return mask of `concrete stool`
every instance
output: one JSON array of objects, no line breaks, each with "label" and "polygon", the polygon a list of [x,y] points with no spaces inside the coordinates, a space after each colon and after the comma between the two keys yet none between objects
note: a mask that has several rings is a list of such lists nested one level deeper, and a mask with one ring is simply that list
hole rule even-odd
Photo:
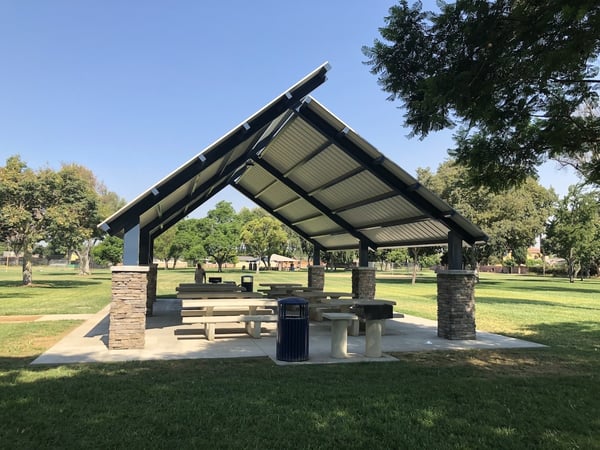
[{"label": "concrete stool", "polygon": [[348,327],[352,321],[358,321],[358,317],[356,315],[349,313],[339,313],[325,312],[321,315],[332,322],[331,343],[331,357],[336,358],[347,358],[347,335]]},{"label": "concrete stool", "polygon": [[385,318],[380,320],[366,320],[365,331],[365,339],[366,343],[365,356],[370,357],[382,357],[382,332],[384,325]]}]

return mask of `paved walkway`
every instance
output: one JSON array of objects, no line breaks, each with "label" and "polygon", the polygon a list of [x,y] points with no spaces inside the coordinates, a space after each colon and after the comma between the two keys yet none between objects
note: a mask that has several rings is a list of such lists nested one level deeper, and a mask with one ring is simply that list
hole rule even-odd
[{"label": "paved walkway", "polygon": [[348,359],[335,359],[330,357],[330,322],[310,322],[309,360],[301,363],[288,363],[276,360],[276,323],[264,323],[262,339],[254,339],[243,332],[243,325],[224,330],[217,328],[216,340],[209,343],[195,324],[181,324],[180,315],[181,303],[175,299],[160,299],[155,304],[153,316],[148,318],[145,339],[145,348],[138,350],[108,350],[109,307],[104,308],[35,360],[31,364],[56,364],[145,360],[253,357],[270,357],[277,365],[304,364],[344,363],[366,361],[396,361],[386,353],[440,350],[487,349],[543,347],[543,345],[494,334],[478,331],[476,340],[446,340],[437,337],[437,322],[412,316],[388,320],[382,342],[384,354],[381,358],[368,358],[364,356],[365,348],[365,336],[348,336]]}]

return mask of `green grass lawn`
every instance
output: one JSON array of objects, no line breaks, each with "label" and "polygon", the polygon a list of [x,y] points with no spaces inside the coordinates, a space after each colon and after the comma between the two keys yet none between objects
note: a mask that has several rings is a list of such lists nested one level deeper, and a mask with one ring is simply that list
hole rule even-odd
[{"label": "green grass lawn", "polygon": [[[569,284],[566,279],[484,274],[476,289],[478,329],[529,339],[550,346],[544,349],[510,350],[450,351],[398,354],[399,362],[276,367],[269,359],[197,360],[70,365],[55,367],[29,366],[29,362],[81,322],[76,321],[0,323],[0,448],[383,448],[471,449],[490,448],[600,448],[600,279]],[[17,270],[0,271],[0,315],[95,312],[110,302],[110,273],[104,270],[83,278],[68,270],[35,270],[33,288],[19,287],[20,274]],[[378,273],[377,297],[395,299],[400,312],[436,319],[436,275],[425,272],[413,286],[405,273]],[[193,280],[193,270],[159,271],[158,296],[173,297],[177,284]],[[306,272],[272,272],[254,274],[255,290],[261,282],[306,282]],[[350,272],[327,273],[325,290],[350,291]],[[240,271],[222,274],[224,279],[240,282]]]}]

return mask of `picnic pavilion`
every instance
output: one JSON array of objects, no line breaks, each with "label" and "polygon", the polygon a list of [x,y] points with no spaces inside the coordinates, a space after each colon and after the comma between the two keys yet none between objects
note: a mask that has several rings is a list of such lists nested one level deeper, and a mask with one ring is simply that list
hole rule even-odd
[{"label": "picnic pavilion", "polygon": [[112,268],[111,327],[109,337],[109,348],[138,348],[144,345],[145,315],[151,313],[156,294],[157,269],[153,264],[153,241],[160,235],[227,186],[233,187],[314,245],[313,265],[308,268],[308,287],[324,288],[325,267],[320,262],[320,251],[358,249],[359,263],[352,271],[352,294],[359,298],[375,298],[375,269],[368,266],[368,249],[446,245],[448,249],[448,269],[438,273],[438,336],[450,339],[475,339],[474,298],[475,273],[463,268],[463,246],[472,246],[487,240],[487,235],[375,148],[314,98],[310,93],[326,81],[329,64],[325,63],[191,159],[151,187],[99,225],[102,230],[124,238],[124,265]]}]

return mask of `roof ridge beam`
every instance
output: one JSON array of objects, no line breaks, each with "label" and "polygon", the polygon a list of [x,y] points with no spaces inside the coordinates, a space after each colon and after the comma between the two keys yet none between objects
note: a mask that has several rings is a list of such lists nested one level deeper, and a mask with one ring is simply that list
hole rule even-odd
[{"label": "roof ridge beam", "polygon": [[139,221],[139,217],[154,206],[161,200],[172,194],[183,184],[189,181],[205,167],[218,160],[238,145],[246,141],[253,130],[259,130],[267,125],[290,108],[295,108],[315,89],[326,81],[326,74],[329,69],[329,64],[323,64],[284,94],[279,96],[257,113],[242,124],[235,128],[218,141],[214,143],[213,147],[201,153],[185,164],[179,169],[152,187],[158,191],[160,195],[155,195],[149,190],[104,221],[99,225],[104,229],[108,226],[108,231],[113,235],[118,233],[126,226]]}]

